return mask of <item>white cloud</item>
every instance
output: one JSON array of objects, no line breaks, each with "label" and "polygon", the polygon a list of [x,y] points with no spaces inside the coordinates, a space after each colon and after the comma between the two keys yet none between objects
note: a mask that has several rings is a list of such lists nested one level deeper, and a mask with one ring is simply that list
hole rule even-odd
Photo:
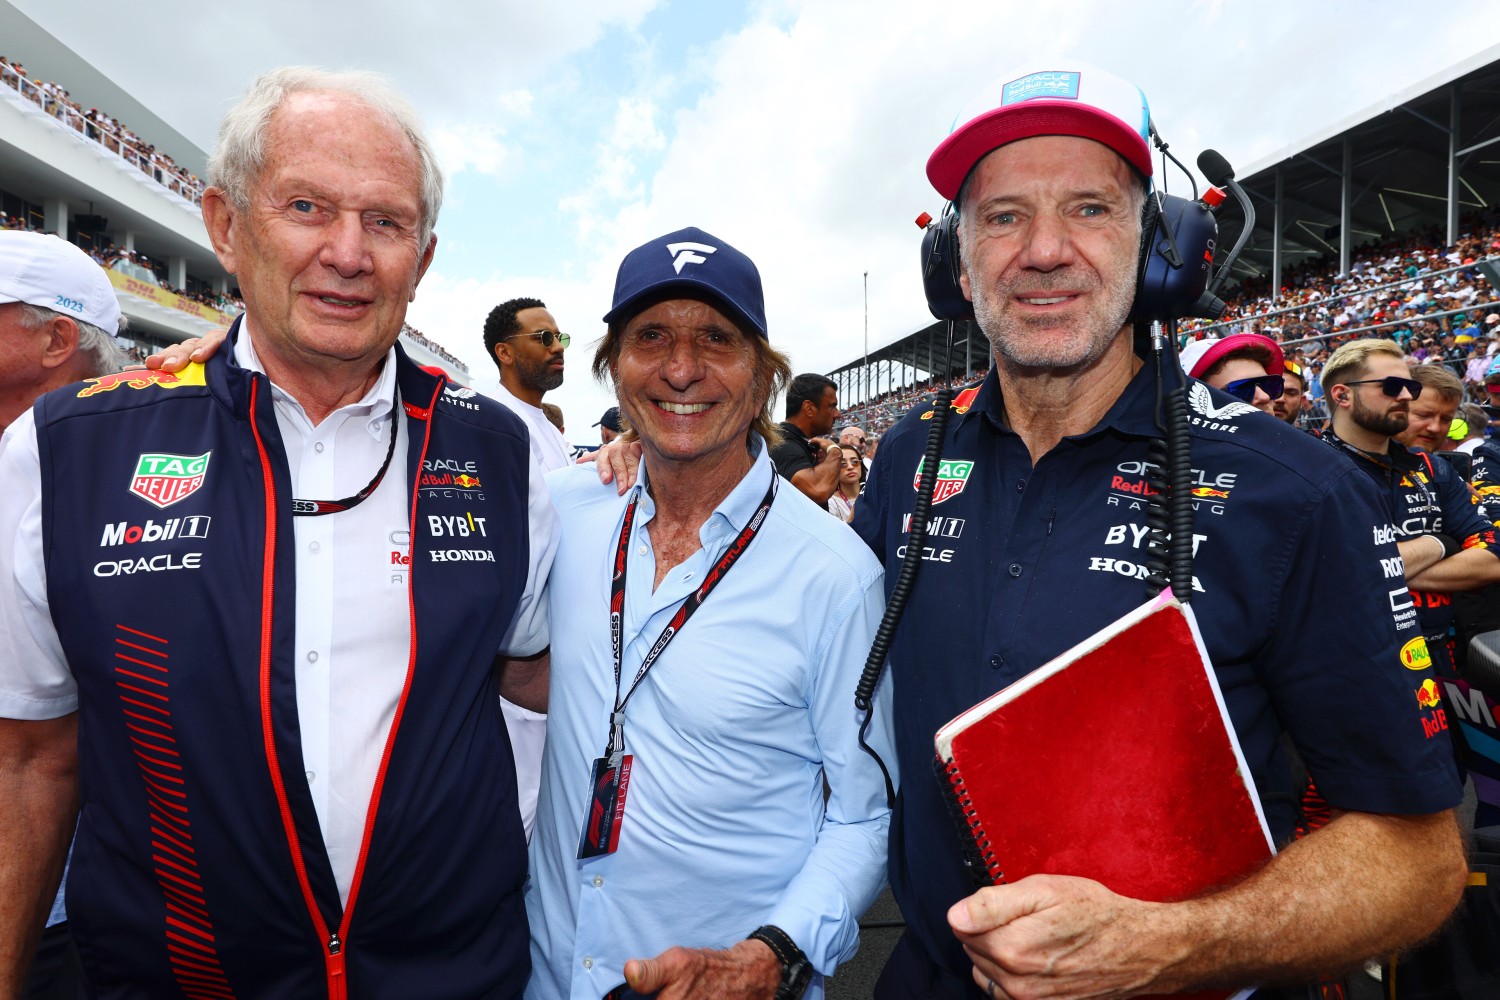
[{"label": "white cloud", "polygon": [[434,128],[450,122],[483,121],[492,113],[495,94],[532,85],[555,76],[569,59],[591,48],[610,29],[634,30],[661,0],[571,0],[567,3],[537,3],[526,0],[374,0],[310,3],[305,0],[257,0],[253,5],[208,3],[167,22],[145,16],[129,4],[101,4],[93,0],[8,0],[206,150],[212,145],[220,116],[256,75],[278,65],[303,64],[376,70],[392,75]]},{"label": "white cloud", "polygon": [[513,145],[505,140],[518,127],[529,123],[533,118],[534,94],[525,88],[497,93],[493,98],[490,113],[480,120],[441,120],[431,128],[431,137],[441,165],[450,178],[456,174],[469,171],[499,177],[515,154]]},{"label": "white cloud", "polygon": [[[1451,19],[1399,0],[1233,3],[1162,2],[1148,9],[1104,0],[912,2],[908,0],[759,0],[740,27],[715,41],[677,45],[667,36],[677,9],[646,19],[661,0],[579,0],[573,3],[371,0],[359,6],[264,0],[254,8],[205,6],[168,34],[127,7],[74,0],[17,0],[17,5],[186,132],[207,144],[224,105],[261,68],[298,61],[377,68],[394,74],[440,138],[445,162],[466,181],[445,210],[438,256],[413,309],[413,323],[468,359],[477,375],[493,369],[478,346],[483,317],[495,303],[517,294],[541,295],[577,342],[560,403],[586,426],[608,402],[583,372],[622,255],[648,238],[698,224],[749,253],[762,269],[773,342],[791,351],[797,370],[826,370],[858,356],[863,340],[862,273],[869,271],[870,343],[881,346],[929,322],[917,270],[916,214],[942,207],[923,176],[925,160],[968,95],[1018,63],[1081,57],[1139,83],[1172,150],[1189,164],[1208,145],[1242,168],[1470,55],[1500,35],[1500,4],[1471,4]],[[544,164],[567,192],[545,226],[516,230],[513,193],[490,181],[516,177],[521,162]],[[502,273],[492,273],[496,246],[523,248]]]},{"label": "white cloud", "polygon": [[[1342,5],[1164,5],[1145,20],[1138,9],[1102,0],[1041,4],[914,5],[896,0],[776,0],[740,29],[700,53],[694,68],[704,79],[698,98],[656,126],[666,136],[656,169],[647,177],[632,168],[642,151],[615,147],[629,114],[622,101],[589,176],[565,207],[576,214],[576,250],[567,260],[574,279],[562,300],[588,317],[603,313],[618,260],[634,245],[682,226],[699,225],[747,252],[762,269],[773,341],[791,352],[797,370],[826,370],[857,357],[863,347],[863,272],[869,271],[869,343],[878,347],[930,322],[917,273],[919,234],[911,221],[922,209],[936,214],[942,203],[925,181],[924,161],[967,96],[1016,63],[1081,58],[1135,80],[1149,95],[1157,123],[1176,154],[1189,164],[1210,144],[1241,167],[1465,56],[1487,38],[1500,37],[1500,8],[1477,10],[1461,35],[1395,3],[1362,5],[1357,19]],[[1187,182],[1174,171],[1168,183],[1181,191]]]},{"label": "white cloud", "polygon": [[619,212],[623,207],[642,200],[646,189],[639,177],[638,161],[647,155],[662,150],[666,144],[665,137],[656,124],[657,108],[650,99],[640,96],[619,98],[611,124],[594,150],[593,173],[577,192],[563,198],[558,205],[560,212],[574,217],[581,236],[586,242],[607,218],[606,213]]}]

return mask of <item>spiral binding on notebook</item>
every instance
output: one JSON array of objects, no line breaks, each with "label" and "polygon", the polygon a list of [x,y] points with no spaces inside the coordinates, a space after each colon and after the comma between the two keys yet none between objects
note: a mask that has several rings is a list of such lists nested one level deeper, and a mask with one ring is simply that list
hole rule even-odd
[{"label": "spiral binding on notebook", "polygon": [[980,887],[1002,884],[1005,880],[991,840],[985,835],[956,765],[936,756],[934,763],[939,785],[957,829],[962,850],[962,861],[974,883]]}]

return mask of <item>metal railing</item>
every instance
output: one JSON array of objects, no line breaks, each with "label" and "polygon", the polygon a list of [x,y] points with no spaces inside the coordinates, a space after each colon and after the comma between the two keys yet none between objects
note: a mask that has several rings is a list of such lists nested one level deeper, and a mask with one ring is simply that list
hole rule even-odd
[{"label": "metal railing", "polygon": [[177,164],[168,156],[152,149],[131,133],[94,112],[84,113],[80,107],[62,96],[56,84],[40,84],[28,79],[11,65],[0,62],[0,83],[34,104],[63,130],[90,144],[97,151],[119,159],[168,191],[195,206],[200,205],[205,183]]}]

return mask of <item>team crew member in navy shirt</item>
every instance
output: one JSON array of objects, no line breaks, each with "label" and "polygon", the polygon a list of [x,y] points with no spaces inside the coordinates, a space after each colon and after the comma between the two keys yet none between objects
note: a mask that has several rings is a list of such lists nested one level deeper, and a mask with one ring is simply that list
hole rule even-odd
[{"label": "team crew member in navy shirt", "polygon": [[[936,778],[921,776],[937,727],[1146,600],[1148,443],[1157,436],[1153,371],[1134,353],[1131,323],[1144,193],[1152,172],[1145,99],[1135,87],[1097,70],[1050,67],[1006,76],[965,111],[927,165],[938,192],[958,201],[962,288],[994,350],[993,371],[948,425],[922,570],[891,649],[898,751],[905,773],[891,830],[891,880],[909,927],[877,989],[877,997],[1127,996],[1197,987],[1305,981],[1430,934],[1453,907],[1464,883],[1465,863],[1452,811],[1460,796],[1445,733],[1430,739],[1416,694],[1428,672],[1403,664],[1402,650],[1421,661],[1421,633],[1392,609],[1409,603],[1388,514],[1365,475],[1292,428],[1198,382],[1189,383],[1194,505],[1194,607],[1232,719],[1278,843],[1287,841],[1296,817],[1281,735],[1289,734],[1339,814],[1327,827],[1287,847],[1261,871],[1233,887],[1175,904],[1142,903],[1080,878],[1039,876],[973,893]],[[885,435],[854,522],[894,579],[905,545],[928,423],[915,411]]]},{"label": "team crew member in navy shirt", "polygon": [[1387,499],[1416,613],[1438,677],[1454,677],[1451,644],[1453,621],[1452,592],[1475,589],[1500,580],[1500,550],[1494,526],[1479,514],[1476,496],[1450,464],[1421,451],[1412,451],[1394,439],[1408,428],[1408,409],[1427,389],[1421,381],[1412,378],[1401,350],[1393,341],[1375,339],[1350,342],[1337,349],[1325,365],[1324,382],[1331,405],[1331,425],[1323,440],[1354,460]]}]

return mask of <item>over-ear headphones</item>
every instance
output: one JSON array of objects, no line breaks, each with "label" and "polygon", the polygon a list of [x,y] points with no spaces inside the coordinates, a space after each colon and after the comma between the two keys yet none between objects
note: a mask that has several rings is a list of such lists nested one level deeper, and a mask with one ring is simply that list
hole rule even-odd
[{"label": "over-ear headphones", "polygon": [[[1217,223],[1211,210],[1204,202],[1148,193],[1144,210],[1136,295],[1131,316],[1137,324],[1194,316],[1217,318],[1211,303],[1203,302],[1217,241]],[[917,220],[924,228],[921,250],[922,281],[930,311],[939,320],[961,321],[974,319],[972,305],[964,296],[958,280],[961,266],[958,235],[959,214],[950,202],[936,221],[926,216]]]},{"label": "over-ear headphones", "polygon": [[971,302],[964,296],[959,280],[961,266],[957,228],[958,214],[951,201],[944,208],[940,218],[934,221],[924,213],[917,222],[924,227],[921,251],[923,285],[930,311],[938,320],[959,321],[972,320],[974,316]]}]

